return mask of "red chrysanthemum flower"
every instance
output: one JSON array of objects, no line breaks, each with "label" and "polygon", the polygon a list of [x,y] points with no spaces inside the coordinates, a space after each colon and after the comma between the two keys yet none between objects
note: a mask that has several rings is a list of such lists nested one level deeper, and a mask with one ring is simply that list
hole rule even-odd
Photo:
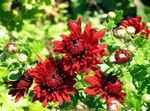
[{"label": "red chrysanthemum flower", "polygon": [[140,17],[132,18],[131,18],[127,20],[123,20],[121,23],[121,25],[125,27],[126,28],[130,26],[134,27],[136,31],[135,34],[139,33],[139,31],[142,35],[145,34],[146,25],[143,21],[141,24],[141,21],[142,17],[138,16]]},{"label": "red chrysanthemum flower", "polygon": [[60,53],[64,53],[65,55],[63,59],[64,59],[64,70],[69,71],[70,74],[73,74],[75,70],[76,71],[79,73],[84,72],[88,73],[90,69],[91,68],[96,66],[96,64],[101,64],[103,63],[103,59],[102,61],[101,56],[106,55],[104,56],[108,55],[108,53],[105,49],[107,46],[107,44],[103,43],[99,44],[99,40],[105,35],[105,31],[104,30],[96,31],[96,29],[92,28],[91,27],[92,23],[90,22],[88,22],[83,33],[82,34],[81,27],[82,18],[80,17],[78,21],[70,20],[69,22],[69,26],[71,34],[67,36],[68,35],[59,35],[62,37],[62,41],[54,41],[55,49],[54,51]]},{"label": "red chrysanthemum flower", "polygon": [[11,90],[9,92],[10,95],[15,96],[16,96],[15,101],[16,102],[18,102],[22,96],[23,97],[26,93],[27,94],[30,87],[32,85],[33,79],[29,74],[29,71],[25,71],[21,78],[19,80],[15,81],[6,82],[6,84],[10,85]]},{"label": "red chrysanthemum flower", "polygon": [[126,93],[122,92],[121,93],[123,83],[120,81],[116,75],[114,76],[112,76],[112,74],[107,75],[109,76],[105,76],[103,72],[99,71],[97,71],[94,76],[89,76],[85,77],[85,81],[86,81],[92,85],[92,86],[89,87],[85,89],[85,92],[90,95],[96,95],[101,93],[102,94],[101,98],[102,96],[102,99],[106,99],[107,100],[111,98],[115,98],[114,99],[119,101],[120,102],[124,102],[124,96],[126,96]]},{"label": "red chrysanthemum flower", "polygon": [[74,76],[71,76],[66,73],[63,69],[62,60],[56,60],[56,61],[52,58],[50,57],[43,61],[38,57],[40,63],[34,68],[30,71],[30,75],[35,79],[35,83],[37,84],[34,88],[33,90],[34,94],[33,102],[37,100],[40,100],[38,101],[42,102],[43,106],[47,106],[48,102],[51,101],[56,102],[58,101],[61,106],[63,103],[63,101],[70,102],[71,102],[71,98],[70,98],[69,94],[73,94],[77,93],[77,90],[74,89],[74,84],[77,82],[74,80]]},{"label": "red chrysanthemum flower", "polygon": [[120,50],[116,51],[115,56],[116,63],[121,64],[125,63],[131,60],[131,56],[129,52],[130,51],[128,51],[124,49],[118,49]]}]

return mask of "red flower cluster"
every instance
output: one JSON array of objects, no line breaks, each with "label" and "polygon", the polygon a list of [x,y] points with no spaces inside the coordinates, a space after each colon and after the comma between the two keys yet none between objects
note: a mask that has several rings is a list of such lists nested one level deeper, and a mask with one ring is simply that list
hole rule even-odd
[{"label": "red flower cluster", "polygon": [[129,52],[127,50],[123,49],[118,49],[120,50],[116,51],[115,56],[116,63],[121,64],[125,63],[131,60],[131,56]]},{"label": "red flower cluster", "polygon": [[28,91],[28,90],[32,84],[33,80],[33,78],[29,75],[29,71],[26,71],[19,80],[15,81],[6,82],[6,84],[10,85],[11,90],[9,92],[10,95],[15,96],[16,96],[15,101],[16,102],[18,102],[20,99],[22,97],[29,92]]},{"label": "red flower cluster", "polygon": [[54,51],[59,53],[63,53],[65,54],[64,59],[64,69],[70,73],[71,75],[76,71],[78,72],[76,73],[86,72],[88,75],[89,70],[94,67],[96,67],[97,64],[102,64],[103,62],[103,61],[100,57],[104,55],[104,56],[108,55],[108,53],[105,49],[107,46],[107,44],[103,43],[99,44],[99,40],[105,35],[105,31],[103,30],[97,31],[93,28],[90,26],[92,25],[91,22],[88,22],[83,33],[82,34],[81,27],[82,18],[80,17],[78,21],[70,20],[69,22],[69,26],[71,34],[67,36],[68,35],[61,35],[62,39],[62,41],[54,41],[55,49]]},{"label": "red flower cluster", "polygon": [[[8,93],[12,95],[12,96],[16,96],[16,102],[26,93],[27,93],[29,88],[32,84],[34,78],[36,86],[33,89],[34,96],[33,98],[33,102],[38,100],[42,103],[44,107],[51,101],[55,102],[59,102],[59,105],[63,105],[64,101],[71,102],[70,94],[75,94],[79,92],[74,88],[76,81],[75,82],[76,73],[80,74],[78,73],[84,72],[88,75],[90,68],[95,72],[95,76],[88,76],[84,79],[92,85],[84,90],[90,95],[96,95],[102,92],[102,98],[109,100],[113,98],[121,102],[125,101],[123,98],[126,94],[123,92],[121,92],[122,88],[122,83],[115,74],[115,77],[111,74],[107,76],[104,73],[97,69],[96,65],[104,63],[100,56],[107,56],[108,52],[104,49],[108,46],[104,43],[99,43],[99,41],[105,34],[104,30],[97,31],[91,27],[91,21],[86,24],[84,32],[81,31],[81,24],[82,20],[81,16],[78,21],[70,20],[69,22],[69,26],[71,34],[67,36],[68,35],[61,35],[63,41],[54,41],[55,48],[54,51],[58,53],[62,53],[65,54],[63,58],[59,60],[55,60],[51,57],[49,57],[44,61],[38,56],[39,63],[33,68],[29,71],[25,72],[23,76],[17,81],[6,83],[11,85],[12,90]],[[126,62],[130,60],[130,54],[126,51],[122,49],[116,52],[115,57],[117,63],[122,63]]]},{"label": "red flower cluster", "polygon": [[86,81],[92,85],[92,86],[89,87],[85,89],[86,90],[84,91],[90,95],[96,95],[101,93],[102,95],[101,97],[104,99],[109,100],[107,99],[114,98],[116,100],[118,100],[120,102],[124,102],[124,101],[123,97],[127,95],[125,94],[127,93],[121,92],[122,88],[122,84],[123,85],[121,81],[120,81],[116,75],[114,76],[111,75],[113,74],[109,74],[107,77],[103,72],[99,71],[96,71],[94,76],[89,76],[85,77],[85,81]]},{"label": "red flower cluster", "polygon": [[63,70],[63,67],[62,60],[54,60],[54,59],[50,57],[43,61],[40,58],[39,61],[40,63],[34,68],[30,71],[30,75],[35,79],[35,83],[37,84],[34,88],[33,93],[34,91],[34,95],[33,102],[36,100],[40,100],[41,103],[42,101],[43,106],[47,106],[48,102],[51,101],[56,102],[58,101],[61,106],[63,103],[64,102],[62,101],[71,102],[71,98],[70,98],[69,94],[73,94],[77,93],[77,90],[74,89],[74,84],[77,82],[74,80],[74,76],[70,76],[68,73]]},{"label": "red flower cluster", "polygon": [[126,28],[130,26],[134,27],[136,31],[135,34],[140,33],[142,35],[146,34],[147,38],[148,37],[150,36],[150,29],[146,28],[146,25],[143,21],[141,24],[141,21],[142,17],[138,16],[140,17],[132,18],[131,18],[127,20],[123,20],[121,24],[123,26]]}]

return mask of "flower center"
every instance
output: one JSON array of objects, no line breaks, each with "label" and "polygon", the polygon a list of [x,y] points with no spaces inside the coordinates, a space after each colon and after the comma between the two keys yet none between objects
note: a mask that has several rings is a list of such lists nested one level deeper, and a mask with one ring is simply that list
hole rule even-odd
[{"label": "flower center", "polygon": [[81,56],[85,54],[84,48],[83,45],[83,40],[76,37],[75,38],[71,38],[70,41],[69,41],[65,44],[67,44],[67,50],[74,56]]},{"label": "flower center", "polygon": [[50,87],[51,89],[55,89],[56,88],[60,85],[62,84],[62,77],[56,72],[50,72],[49,76],[45,78],[46,80],[46,86]]}]

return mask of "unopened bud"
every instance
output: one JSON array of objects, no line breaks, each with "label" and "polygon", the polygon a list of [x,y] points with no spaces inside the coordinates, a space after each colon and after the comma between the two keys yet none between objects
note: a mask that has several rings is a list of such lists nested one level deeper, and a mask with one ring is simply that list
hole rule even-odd
[{"label": "unopened bud", "polygon": [[114,55],[110,57],[109,60],[111,63],[115,63],[116,61],[115,57],[114,56]]},{"label": "unopened bud", "polygon": [[146,102],[150,102],[150,94],[144,94],[143,97],[143,101]]},{"label": "unopened bud", "polygon": [[118,49],[120,50],[116,51],[115,55],[116,63],[121,64],[128,62],[131,60],[131,54],[129,53],[130,52],[124,49]]},{"label": "unopened bud", "polygon": [[127,32],[130,34],[135,34],[136,30],[133,26],[128,26],[127,28]]},{"label": "unopened bud", "polygon": [[132,45],[130,45],[129,47],[129,51],[133,52],[137,49]]},{"label": "unopened bud", "polygon": [[146,24],[149,29],[150,27],[150,22],[149,22]]},{"label": "unopened bud", "polygon": [[14,42],[9,42],[6,46],[6,50],[11,53],[15,53],[17,50],[17,44]]},{"label": "unopened bud", "polygon": [[26,62],[28,58],[25,54],[21,53],[23,54],[19,54],[18,56],[18,60],[21,62]]},{"label": "unopened bud", "polygon": [[126,31],[125,29],[121,28],[115,28],[113,31],[115,37],[120,38],[125,37]]},{"label": "unopened bud", "polygon": [[109,99],[107,103],[108,103],[108,111],[119,111],[121,108],[119,101],[112,98],[110,99]]},{"label": "unopened bud", "polygon": [[109,16],[106,14],[102,14],[101,17],[103,19],[105,19]]},{"label": "unopened bud", "polygon": [[108,15],[110,18],[115,18],[116,16],[117,15],[113,12],[109,12]]}]

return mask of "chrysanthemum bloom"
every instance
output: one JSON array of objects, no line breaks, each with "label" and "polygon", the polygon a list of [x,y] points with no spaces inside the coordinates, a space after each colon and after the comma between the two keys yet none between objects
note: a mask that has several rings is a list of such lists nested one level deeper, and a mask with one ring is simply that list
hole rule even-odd
[{"label": "chrysanthemum bloom", "polygon": [[139,33],[139,34],[143,35],[146,34],[147,35],[146,29],[147,31],[146,24],[143,22],[141,22],[142,17],[138,16],[140,17],[132,18],[131,18],[127,20],[123,20],[121,23],[121,25],[125,27],[126,28],[131,27],[135,28],[135,34]]},{"label": "chrysanthemum bloom", "polygon": [[92,85],[92,86],[89,87],[85,89],[85,92],[90,95],[94,96],[98,94],[102,94],[101,98],[102,96],[102,99],[110,100],[108,99],[114,98],[114,99],[119,101],[120,102],[124,102],[124,96],[126,96],[126,93],[122,92],[121,93],[123,83],[120,81],[116,75],[114,76],[112,76],[112,74],[107,75],[109,76],[105,76],[103,72],[99,71],[97,71],[94,76],[89,76],[85,77],[85,81],[86,81]]},{"label": "chrysanthemum bloom", "polygon": [[128,51],[124,49],[118,49],[120,50],[116,51],[115,55],[116,63],[121,64],[128,62],[131,60],[131,56],[129,52],[130,51]]},{"label": "chrysanthemum bloom", "polygon": [[77,93],[77,90],[74,89],[74,84],[77,82],[74,80],[74,76],[71,76],[66,73],[63,69],[62,60],[54,60],[53,58],[50,57],[45,60],[46,61],[41,61],[43,60],[39,58],[39,62],[40,62],[36,67],[31,70],[30,74],[35,80],[36,85],[33,90],[34,94],[33,102],[37,100],[38,100],[42,103],[44,107],[47,106],[48,102],[53,101],[53,102],[57,102],[58,101],[60,105],[62,105],[64,101],[69,102],[71,102],[71,98],[70,98],[69,94],[73,94]]},{"label": "chrysanthemum bloom", "polygon": [[15,81],[6,82],[6,84],[10,85],[11,90],[9,92],[10,95],[15,96],[16,96],[15,101],[16,102],[18,102],[22,96],[23,97],[26,93],[27,94],[30,87],[32,85],[33,79],[29,74],[29,71],[25,71],[21,78],[19,80]]},{"label": "chrysanthemum bloom", "polygon": [[105,35],[105,31],[104,30],[96,31],[97,30],[91,27],[92,23],[90,22],[88,22],[83,33],[82,34],[81,27],[82,18],[81,17],[77,20],[79,21],[70,20],[68,25],[69,25],[70,30],[71,34],[69,35],[59,35],[62,37],[62,41],[54,41],[55,49],[54,51],[56,52],[65,54],[64,59],[64,70],[69,71],[69,72],[71,75],[75,72],[73,71],[77,71],[77,73],[86,72],[87,75],[90,69],[90,68],[94,67],[98,64],[102,64],[103,63],[103,59],[102,61],[101,56],[105,56],[109,54],[108,53],[105,49],[107,46],[107,44],[103,43],[99,44],[99,40]]}]

